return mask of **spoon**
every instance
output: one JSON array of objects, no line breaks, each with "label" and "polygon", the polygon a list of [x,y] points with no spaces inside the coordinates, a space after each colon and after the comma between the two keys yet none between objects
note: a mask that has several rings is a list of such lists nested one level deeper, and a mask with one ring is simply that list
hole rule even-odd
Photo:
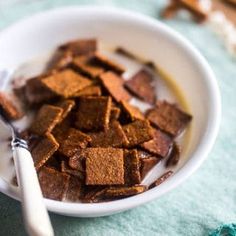
[{"label": "spoon", "polygon": [[[12,141],[11,143],[17,178],[18,183],[20,188],[21,200],[25,226],[27,231],[30,236],[53,236],[54,234],[53,230],[47,210],[43,200],[41,189],[39,183],[31,154],[28,149],[27,142],[23,139],[21,139],[19,134],[17,130],[8,119],[0,108],[0,118],[7,127],[11,130],[12,136]],[[1,72],[0,70],[0,81],[5,81],[7,73]]]}]

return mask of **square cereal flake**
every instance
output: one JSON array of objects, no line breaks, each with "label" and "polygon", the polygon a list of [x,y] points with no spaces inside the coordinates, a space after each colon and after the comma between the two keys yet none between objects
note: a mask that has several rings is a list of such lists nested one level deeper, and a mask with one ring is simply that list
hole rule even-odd
[{"label": "square cereal flake", "polygon": [[125,113],[126,117],[130,119],[132,121],[139,119],[140,120],[144,120],[145,118],[143,114],[142,113],[139,108],[132,105],[125,101],[121,101],[121,105],[123,110]]},{"label": "square cereal flake", "polygon": [[156,100],[155,88],[154,87],[152,84],[153,80],[153,75],[149,72],[146,70],[142,69],[129,80],[125,82],[125,87],[132,93],[142,100],[148,103],[154,104]]},{"label": "square cereal flake", "polygon": [[95,133],[90,133],[89,135],[91,139],[90,145],[93,147],[121,147],[126,146],[128,145],[128,141],[126,136],[120,124],[116,121],[112,121],[108,129]]},{"label": "square cereal flake", "polygon": [[49,89],[57,95],[61,96],[66,98],[71,97],[78,91],[79,91],[92,84],[92,81],[91,81],[85,77],[69,69],[67,69],[42,79],[42,83]]},{"label": "square cereal flake", "polygon": [[175,104],[171,104],[165,101],[159,101],[156,106],[156,107],[152,109],[147,112],[147,117],[150,122],[157,127],[173,136],[177,136],[184,130],[191,120],[192,116],[184,112],[178,108]]},{"label": "square cereal flake", "polygon": [[59,147],[59,145],[51,134],[48,134],[46,137],[40,138],[36,145],[33,148],[31,152],[34,163],[36,170],[37,170],[45,164],[52,155],[56,152]]},{"label": "square cereal flake", "polygon": [[87,150],[86,163],[86,184],[89,185],[115,185],[124,184],[124,170],[123,151],[122,149],[106,148],[88,148]]},{"label": "square cereal flake", "polygon": [[91,56],[81,56],[74,58],[72,65],[73,69],[74,69],[82,74],[83,74],[91,78],[95,78],[104,72],[104,68],[100,66],[95,63],[93,63],[92,58]]},{"label": "square cereal flake", "polygon": [[158,155],[162,157],[166,157],[168,154],[171,147],[173,143],[173,139],[170,136],[163,132],[157,129],[153,129],[153,135],[154,135],[153,139],[142,144],[141,145],[142,148],[151,153]]},{"label": "square cereal flake", "polygon": [[84,54],[94,53],[97,49],[97,43],[96,39],[90,38],[92,39],[80,39],[68,42],[69,43],[64,44],[59,47],[59,50],[70,52],[72,55],[73,56],[86,55]]},{"label": "square cereal flake", "polygon": [[143,143],[152,139],[153,137],[153,132],[152,128],[147,120],[137,120],[133,122],[123,126],[123,129],[129,142],[128,146],[130,147],[135,146],[139,144]]},{"label": "square cereal flake", "polygon": [[108,127],[109,122],[110,118],[111,104],[111,98],[109,97],[105,97],[99,96],[101,97],[81,97],[79,100],[79,105],[77,113],[76,121],[75,125],[80,129],[85,130],[103,130]]},{"label": "square cereal flake", "polygon": [[114,73],[109,71],[110,72],[102,73],[104,74],[100,75],[100,79],[102,83],[105,88],[110,94],[114,99],[116,102],[120,102],[121,100],[128,101],[132,98],[131,97],[127,90],[125,89],[123,85],[124,83],[123,78],[119,76]]},{"label": "square cereal flake", "polygon": [[69,182],[69,175],[60,172],[54,169],[46,167],[43,167],[40,171],[38,175],[39,181],[43,195],[46,199],[47,198],[60,201],[63,200],[65,194],[67,190]]},{"label": "square cereal flake", "polygon": [[79,149],[87,147],[88,144],[91,139],[89,136],[78,130],[73,128],[70,128],[65,139],[61,144],[60,149],[59,147],[59,152],[65,156],[69,157],[75,154]]},{"label": "square cereal flake", "polygon": [[125,184],[129,186],[137,184],[140,184],[141,180],[140,171],[140,160],[138,156],[137,150],[125,150],[124,153],[124,159],[125,177]]},{"label": "square cereal flake", "polygon": [[8,119],[12,120],[16,120],[22,117],[22,114],[9,98],[4,93],[0,92],[0,108],[1,110],[5,115]]},{"label": "square cereal flake", "polygon": [[50,133],[56,125],[57,124],[60,122],[62,117],[61,117],[63,113],[63,109],[62,108],[50,105],[43,105],[38,112],[30,128],[30,131],[35,134],[39,135],[43,135],[47,133]]}]

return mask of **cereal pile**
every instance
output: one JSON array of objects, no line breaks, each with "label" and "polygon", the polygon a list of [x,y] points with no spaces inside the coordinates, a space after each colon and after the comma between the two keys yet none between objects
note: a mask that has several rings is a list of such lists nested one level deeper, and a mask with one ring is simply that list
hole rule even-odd
[{"label": "cereal pile", "polygon": [[[141,193],[160,184],[171,175],[173,171],[168,171],[150,186],[145,186],[140,183],[152,168],[162,159],[166,158],[166,166],[171,167],[178,163],[180,156],[180,149],[174,139],[184,130],[191,120],[191,116],[178,108],[175,104],[171,104],[166,101],[157,100],[152,82],[153,76],[145,66],[126,82],[122,77],[122,73],[126,70],[122,66],[100,54],[97,50],[97,42],[93,39],[85,39],[67,43],[59,47],[47,71],[43,74],[37,77],[29,79],[23,87],[17,89],[17,94],[28,108],[35,111],[35,117],[30,127],[21,134],[28,141],[44,197],[56,200],[63,200],[75,202],[97,202],[118,199]],[[153,106],[144,114],[137,108],[128,102],[135,97]],[[3,99],[0,95],[0,106],[7,112],[8,106],[3,107]],[[128,57],[124,50],[118,50]]]}]

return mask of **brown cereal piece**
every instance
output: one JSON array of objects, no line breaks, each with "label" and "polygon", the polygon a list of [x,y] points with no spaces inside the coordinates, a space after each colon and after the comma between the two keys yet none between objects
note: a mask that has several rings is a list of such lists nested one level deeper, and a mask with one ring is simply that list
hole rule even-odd
[{"label": "brown cereal piece", "polygon": [[61,120],[64,120],[71,111],[72,109],[75,105],[75,101],[73,100],[63,100],[59,102],[55,105],[63,109],[62,115],[61,116]]},{"label": "brown cereal piece", "polygon": [[100,186],[86,186],[86,188],[84,188],[83,195],[81,197],[81,201],[85,203],[94,203],[98,202],[102,200],[102,197],[104,192],[107,188],[108,187]]},{"label": "brown cereal piece", "polygon": [[83,184],[80,178],[78,178],[74,176],[70,176],[70,178],[67,191],[66,192],[66,197],[65,197],[67,201],[76,202],[78,202],[80,199],[82,195],[83,191]]},{"label": "brown cereal piece", "polygon": [[194,19],[198,22],[200,23],[206,20],[207,18],[207,14],[201,6],[198,1],[186,0],[179,0],[179,7],[187,10],[192,14]]},{"label": "brown cereal piece", "polygon": [[120,147],[127,146],[128,144],[128,140],[121,126],[118,121],[113,121],[110,125],[108,129],[95,133],[90,133],[89,135],[91,139],[90,145],[93,147]]},{"label": "brown cereal piece", "polygon": [[170,167],[175,166],[177,165],[180,159],[180,148],[175,142],[174,144],[169,157],[166,163],[166,167]]},{"label": "brown cereal piece", "polygon": [[121,149],[107,148],[88,148],[87,151],[86,160],[85,158],[86,164],[86,185],[115,185],[124,184],[124,171],[123,164],[124,166],[123,154],[123,150]]},{"label": "brown cereal piece", "polygon": [[89,86],[80,91],[76,92],[73,96],[74,97],[89,96],[101,96],[102,94],[101,87],[97,85],[92,85],[90,86]]},{"label": "brown cereal piece", "polygon": [[49,62],[47,66],[47,71],[56,70],[60,70],[65,68],[69,66],[73,60],[73,56],[72,52],[64,50],[57,50],[52,57],[52,58]]},{"label": "brown cereal piece", "polygon": [[140,184],[141,180],[140,171],[140,161],[137,152],[137,150],[125,150],[124,153],[124,161],[125,179],[125,184],[129,186],[137,184]]},{"label": "brown cereal piece", "polygon": [[128,139],[129,143],[129,145],[127,146],[131,147],[148,141],[152,139],[153,137],[153,133],[152,128],[147,120],[137,120],[135,121],[124,126],[123,125],[123,129]]},{"label": "brown cereal piece", "polygon": [[174,17],[176,14],[178,10],[179,6],[178,1],[174,0],[176,1],[170,1],[170,3],[165,7],[161,13],[161,16],[166,19],[170,19]]},{"label": "brown cereal piece", "polygon": [[62,51],[61,50],[60,55],[57,60],[54,66],[55,69],[63,69],[65,68],[72,62],[73,58],[73,54],[71,52],[67,51]]},{"label": "brown cereal piece", "polygon": [[45,165],[46,167],[53,168],[59,171],[61,171],[61,165],[59,157],[57,156],[57,152],[56,152],[46,161]]},{"label": "brown cereal piece", "polygon": [[74,58],[72,65],[73,69],[74,69],[79,72],[91,78],[95,78],[104,72],[104,68],[93,62],[92,57],[92,56],[88,55],[90,56],[81,56]]},{"label": "brown cereal piece", "polygon": [[71,97],[78,91],[79,91],[92,84],[92,81],[89,80],[83,76],[69,69],[67,69],[54,74],[49,76],[41,80],[43,84],[55,94],[66,98]]},{"label": "brown cereal piece", "polygon": [[145,64],[143,65],[150,69],[156,72],[159,72],[159,70],[156,64],[152,61],[148,61],[150,60],[146,61],[142,64]]},{"label": "brown cereal piece", "polygon": [[108,126],[110,117],[111,105],[111,98],[109,97],[105,97],[99,96],[101,97],[81,97],[79,100],[79,106],[77,114],[77,119],[75,124],[79,129],[90,130],[102,130],[109,127]]},{"label": "brown cereal piece", "polygon": [[96,52],[94,55],[93,59],[94,63],[95,63],[102,66],[107,70],[109,70],[113,71],[118,74],[123,74],[121,73],[125,72],[125,68],[121,65],[111,60],[105,56],[100,54],[101,53]]},{"label": "brown cereal piece", "polygon": [[149,141],[142,144],[141,145],[142,148],[151,153],[156,154],[162,157],[166,157],[168,154],[173,142],[171,138],[168,135],[161,131],[157,129],[153,129],[153,133],[154,135],[153,139]]},{"label": "brown cereal piece", "polygon": [[125,86],[129,91],[142,100],[149,103],[154,104],[156,100],[156,95],[154,86],[152,84],[153,80],[153,76],[151,73],[144,69],[143,69],[138,72],[129,80],[125,82]]},{"label": "brown cereal piece", "polygon": [[60,46],[59,49],[60,50],[69,52],[73,55],[71,56],[77,56],[86,54],[93,53],[97,50],[97,44],[96,39],[81,39],[77,40],[71,41],[67,43]]},{"label": "brown cereal piece", "polygon": [[65,119],[55,126],[51,132],[59,144],[61,145],[62,143],[67,137],[68,132],[72,125],[72,122],[71,115],[70,115],[65,118]]},{"label": "brown cereal piece", "polygon": [[124,83],[123,79],[114,73],[109,71],[105,73],[104,73],[101,75],[100,76],[101,81],[103,85],[106,89],[111,95],[115,100],[116,102],[120,102],[121,100],[128,101],[132,98],[131,97],[129,93],[125,89],[123,85]]},{"label": "brown cereal piece", "polygon": [[49,158],[54,154],[59,147],[59,145],[55,139],[51,134],[49,134],[45,137],[41,138],[38,142],[34,147],[31,152],[34,163],[36,170],[37,170],[44,165]]},{"label": "brown cereal piece", "polygon": [[195,21],[200,23],[206,20],[207,18],[207,13],[202,7],[200,3],[199,5],[199,1],[187,0],[172,0],[168,6],[166,7],[162,13],[162,16],[167,19],[173,18],[179,10],[184,9],[190,12],[193,17]]},{"label": "brown cereal piece", "polygon": [[121,105],[123,109],[127,115],[130,119],[132,121],[139,119],[140,120],[144,120],[145,118],[141,111],[136,107],[132,105],[125,101],[121,101]]},{"label": "brown cereal piece", "polygon": [[120,108],[113,106],[111,109],[110,119],[111,121],[116,120],[118,120],[120,116],[121,111]]},{"label": "brown cereal piece", "polygon": [[66,161],[62,161],[61,164],[61,172],[66,173],[70,175],[72,175],[76,177],[81,180],[83,180],[85,177],[84,173],[78,170],[73,169],[68,165]]},{"label": "brown cereal piece", "polygon": [[29,79],[26,83],[24,91],[25,98],[29,105],[37,104],[48,101],[56,96],[55,95],[55,94],[46,87],[44,85],[41,80],[41,79],[36,77],[36,78]]},{"label": "brown cereal piece", "polygon": [[23,114],[21,113],[13,103],[7,96],[7,95],[2,92],[0,92],[0,109],[9,120],[16,120],[22,117]]},{"label": "brown cereal piece", "polygon": [[70,128],[67,134],[66,138],[62,143],[59,149],[59,152],[65,156],[69,157],[75,154],[80,148],[84,148],[87,147],[87,146],[90,141],[91,140],[89,136],[76,129],[72,128]]},{"label": "brown cereal piece", "polygon": [[115,50],[115,53],[117,53],[130,59],[136,60],[140,60],[136,57],[138,56],[136,56],[132,53],[128,51],[128,50],[121,47],[117,47]]},{"label": "brown cereal piece", "polygon": [[88,149],[81,149],[77,151],[74,155],[70,157],[69,161],[69,165],[72,169],[77,170],[81,172],[85,172],[85,161],[87,150]]},{"label": "brown cereal piece", "polygon": [[142,185],[134,185],[136,186],[126,187],[111,187],[107,189],[102,193],[102,197],[105,199],[114,199],[126,197],[136,195],[142,193],[146,191],[146,186]]},{"label": "brown cereal piece", "polygon": [[140,167],[141,179],[145,179],[144,178],[151,169],[159,162],[160,162],[161,158],[156,158],[158,157],[150,156],[152,157],[142,158],[140,159],[141,165]]},{"label": "brown cereal piece", "polygon": [[150,122],[157,127],[175,137],[176,136],[180,134],[186,127],[191,120],[192,116],[184,112],[178,108],[175,104],[171,104],[165,101],[159,101],[156,106],[155,108],[151,109],[147,112],[147,117]]},{"label": "brown cereal piece", "polygon": [[63,109],[62,108],[50,105],[43,105],[38,112],[35,119],[32,124],[30,128],[30,131],[35,134],[39,135],[43,135],[47,133],[50,133],[52,130],[56,125],[58,123],[61,121],[61,117],[63,112]]},{"label": "brown cereal piece", "polygon": [[40,170],[40,171],[38,175],[39,181],[43,195],[46,199],[47,198],[60,201],[63,200],[65,193],[68,187],[69,181],[69,175],[60,172],[52,168],[44,167]]},{"label": "brown cereal piece", "polygon": [[173,174],[173,171],[168,171],[161,176],[149,186],[149,189],[153,188],[161,184]]}]

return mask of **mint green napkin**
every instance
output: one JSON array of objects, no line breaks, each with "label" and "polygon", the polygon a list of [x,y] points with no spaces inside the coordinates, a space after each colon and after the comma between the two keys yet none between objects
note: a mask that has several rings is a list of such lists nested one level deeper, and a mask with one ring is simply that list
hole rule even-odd
[{"label": "mint green napkin", "polygon": [[[68,236],[75,235],[104,236],[112,235],[116,236],[123,235],[146,235],[150,236],[155,235],[165,235],[172,236],[183,235],[190,236],[207,235],[222,224],[236,222],[236,148],[236,104],[236,60],[231,57],[225,50],[220,40],[205,26],[201,25],[197,25],[189,21],[179,19],[163,22],[178,31],[193,43],[208,61],[215,73],[219,84],[222,96],[223,115],[221,127],[219,135],[215,145],[209,157],[199,170],[181,186],[162,197],[149,203],[132,210],[112,216],[90,219],[72,218],[51,214],[51,219],[57,235]],[[159,13],[165,2],[164,0],[128,0],[119,0],[115,1],[101,0],[9,0],[2,0],[0,3],[0,28],[4,28],[17,20],[36,12],[64,5],[86,4],[109,5],[134,10],[153,17],[159,20]],[[22,221],[20,204],[4,195],[0,193],[0,235],[12,235],[16,236],[25,234]],[[232,235],[228,233],[226,235]]]}]

